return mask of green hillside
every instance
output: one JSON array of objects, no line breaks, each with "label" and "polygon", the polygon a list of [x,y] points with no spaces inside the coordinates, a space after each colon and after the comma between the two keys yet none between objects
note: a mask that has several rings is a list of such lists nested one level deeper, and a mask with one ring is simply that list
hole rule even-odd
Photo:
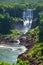
[{"label": "green hillside", "polygon": [[0,2],[43,2],[43,0],[0,0]]}]

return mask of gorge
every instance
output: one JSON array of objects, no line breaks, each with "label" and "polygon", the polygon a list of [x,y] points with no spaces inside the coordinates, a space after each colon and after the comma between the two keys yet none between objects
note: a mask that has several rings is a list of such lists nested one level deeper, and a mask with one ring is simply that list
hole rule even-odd
[{"label": "gorge", "polygon": [[[18,42],[13,41],[15,42],[11,43],[13,42],[8,42],[4,44],[0,45],[0,53],[1,51],[0,57],[0,61],[4,61],[5,62],[6,61],[12,63],[14,63],[17,59],[17,58],[20,54],[25,52],[27,49],[26,50],[25,46],[19,44],[21,43],[19,39],[15,40]],[[29,29],[30,31],[32,23],[33,17],[33,13],[32,9],[26,9],[28,10],[24,10],[23,13],[23,27],[20,31],[24,33],[22,34],[26,34],[28,31]],[[4,52],[4,53],[3,54],[3,52]]]},{"label": "gorge", "polygon": [[43,65],[43,1],[41,0],[35,0],[37,1],[33,0],[0,0],[0,65]]}]

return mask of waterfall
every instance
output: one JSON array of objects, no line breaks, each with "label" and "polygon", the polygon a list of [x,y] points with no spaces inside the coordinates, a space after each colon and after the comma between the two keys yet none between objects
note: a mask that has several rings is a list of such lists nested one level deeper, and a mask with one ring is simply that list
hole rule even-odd
[{"label": "waterfall", "polygon": [[23,30],[24,34],[30,29],[31,29],[31,26],[33,17],[33,13],[32,9],[27,9],[27,10],[23,12],[23,22],[24,26]]}]

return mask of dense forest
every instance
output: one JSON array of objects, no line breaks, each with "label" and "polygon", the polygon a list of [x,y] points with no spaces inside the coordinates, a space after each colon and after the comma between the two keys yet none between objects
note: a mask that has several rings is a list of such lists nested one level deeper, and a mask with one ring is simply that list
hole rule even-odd
[{"label": "dense forest", "polygon": [[[4,38],[7,39],[5,38],[9,39],[18,38],[21,40],[21,36],[23,37],[23,35],[24,37],[23,32],[19,31],[21,30],[15,29],[16,26],[18,29],[18,26],[22,28],[23,26],[23,21],[21,20],[23,20],[22,16],[22,12],[27,9],[32,9],[33,11],[33,21],[31,29],[25,34],[27,36],[29,36],[25,38],[27,39],[23,39],[22,37],[23,42],[22,40],[21,42],[23,46],[23,43],[25,43],[24,47],[27,43],[26,49],[27,47],[28,50],[24,53],[19,56],[21,57],[17,57],[20,59],[18,59],[16,64],[14,63],[11,65],[43,65],[43,0],[35,0],[37,1],[33,0],[0,0],[0,42],[1,44],[1,40]],[[0,62],[0,65],[10,65],[10,63],[8,62]],[[11,25],[14,24],[14,29],[13,29]]]},{"label": "dense forest", "polygon": [[7,0],[0,0],[0,2],[43,2],[43,0],[35,0],[37,1],[33,0],[34,1],[30,0],[9,0],[11,1]]}]

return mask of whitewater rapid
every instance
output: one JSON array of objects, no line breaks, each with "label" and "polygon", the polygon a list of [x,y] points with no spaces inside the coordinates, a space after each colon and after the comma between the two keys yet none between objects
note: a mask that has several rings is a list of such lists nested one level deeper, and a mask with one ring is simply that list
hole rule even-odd
[{"label": "whitewater rapid", "polygon": [[12,44],[11,46],[9,42],[9,46],[6,42],[6,44],[1,44],[0,47],[0,61],[6,62],[10,62],[11,64],[16,62],[19,55],[23,53],[28,49],[24,47],[26,46],[19,45],[18,43],[12,43]]},{"label": "whitewater rapid", "polygon": [[26,47],[21,45],[20,47],[15,47],[9,46],[5,44],[4,45],[0,45],[0,48],[9,49],[13,51],[15,51],[19,49],[23,50],[20,52],[20,54],[25,52],[27,49]]}]

